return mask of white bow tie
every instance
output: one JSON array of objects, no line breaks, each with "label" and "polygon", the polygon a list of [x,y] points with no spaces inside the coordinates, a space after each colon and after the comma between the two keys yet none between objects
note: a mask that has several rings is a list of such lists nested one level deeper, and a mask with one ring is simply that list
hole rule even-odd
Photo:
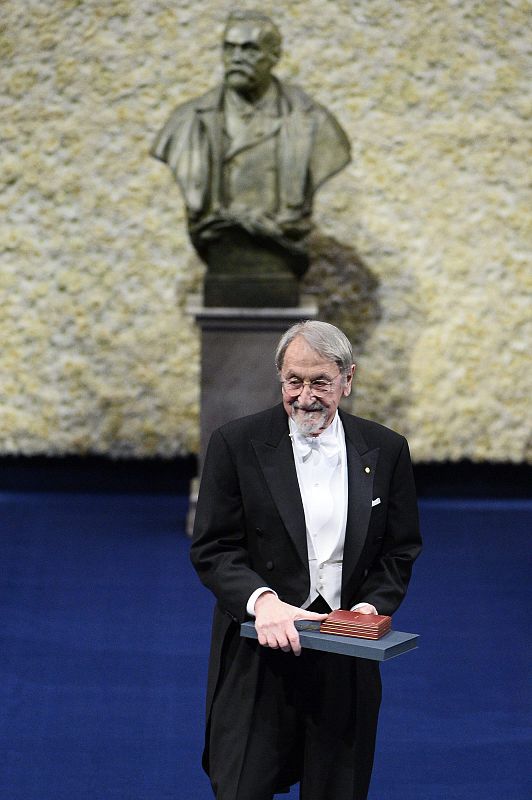
[{"label": "white bow tie", "polygon": [[314,452],[316,463],[322,458],[333,463],[337,463],[340,449],[335,437],[305,436],[299,433],[293,434],[297,451],[304,462],[307,462]]}]

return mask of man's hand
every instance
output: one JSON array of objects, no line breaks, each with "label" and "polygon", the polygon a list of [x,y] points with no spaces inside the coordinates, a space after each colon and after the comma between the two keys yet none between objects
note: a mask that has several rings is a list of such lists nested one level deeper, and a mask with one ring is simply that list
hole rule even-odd
[{"label": "man's hand", "polygon": [[364,614],[372,614],[377,615],[377,610],[373,605],[366,603],[360,603],[351,610]]},{"label": "man's hand", "polygon": [[302,652],[298,633],[294,625],[294,620],[301,619],[324,620],[328,615],[309,612],[283,602],[271,592],[266,592],[258,597],[255,606],[255,626],[260,644],[275,649],[279,648],[285,652],[293,652],[297,657]]}]

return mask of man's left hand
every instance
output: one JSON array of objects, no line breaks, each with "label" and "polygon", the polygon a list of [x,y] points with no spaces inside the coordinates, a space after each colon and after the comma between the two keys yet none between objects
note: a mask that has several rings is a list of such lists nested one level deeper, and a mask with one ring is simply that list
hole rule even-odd
[{"label": "man's left hand", "polygon": [[368,603],[361,603],[350,610],[365,614],[372,614],[377,615],[378,613],[375,607]]}]

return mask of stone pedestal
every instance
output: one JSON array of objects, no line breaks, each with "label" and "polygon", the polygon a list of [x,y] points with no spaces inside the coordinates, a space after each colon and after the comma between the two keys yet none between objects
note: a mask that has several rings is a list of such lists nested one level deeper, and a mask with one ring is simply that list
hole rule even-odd
[{"label": "stone pedestal", "polygon": [[[199,297],[190,299],[187,310],[194,318],[201,331],[201,372],[200,445],[199,468],[200,473],[211,432],[225,422],[268,408],[281,400],[281,392],[274,363],[274,356],[277,344],[281,336],[292,324],[307,319],[316,319],[318,306],[312,301],[302,301],[298,307],[274,308],[247,308],[205,307]],[[198,481],[192,491],[187,529],[190,534],[194,516]]]},{"label": "stone pedestal", "polygon": [[201,246],[200,251],[208,266],[204,281],[204,292],[203,303],[205,307],[216,308],[238,307],[270,310],[280,308],[291,310],[300,303],[300,279],[309,267],[308,256],[302,247],[287,240],[282,243],[271,238],[252,235],[234,225],[222,232],[210,242]]}]

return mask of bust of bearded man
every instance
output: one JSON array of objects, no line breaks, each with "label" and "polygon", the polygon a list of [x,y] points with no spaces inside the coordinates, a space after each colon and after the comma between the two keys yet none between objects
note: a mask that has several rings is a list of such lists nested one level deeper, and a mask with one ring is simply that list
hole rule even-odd
[{"label": "bust of bearded man", "polygon": [[333,115],[299,88],[279,81],[271,72],[281,55],[281,35],[273,21],[258,11],[237,11],[228,16],[223,39],[224,82],[208,92],[178,107],[157,137],[151,154],[170,165],[185,200],[190,238],[199,255],[207,264],[204,292],[205,306],[297,306],[299,299],[299,280],[309,267],[306,239],[311,229],[312,200],[316,190],[350,161],[350,147],[346,135]]}]

